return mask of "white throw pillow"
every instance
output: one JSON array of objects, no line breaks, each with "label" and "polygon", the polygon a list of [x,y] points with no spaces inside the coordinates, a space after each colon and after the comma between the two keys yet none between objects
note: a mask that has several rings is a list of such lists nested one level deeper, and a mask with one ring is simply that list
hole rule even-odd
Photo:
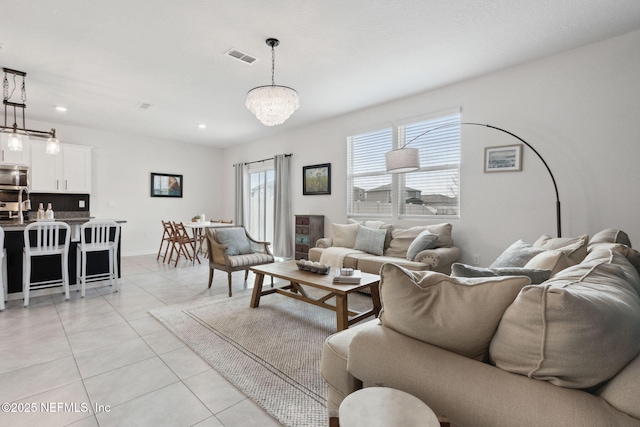
[{"label": "white throw pillow", "polygon": [[336,224],[332,224],[333,242],[333,246],[349,248],[354,248],[356,240],[359,224]]},{"label": "white throw pillow", "polygon": [[426,230],[418,235],[409,246],[407,252],[406,259],[410,261],[415,261],[416,256],[423,250],[435,248],[438,240],[438,235],[432,233]]}]

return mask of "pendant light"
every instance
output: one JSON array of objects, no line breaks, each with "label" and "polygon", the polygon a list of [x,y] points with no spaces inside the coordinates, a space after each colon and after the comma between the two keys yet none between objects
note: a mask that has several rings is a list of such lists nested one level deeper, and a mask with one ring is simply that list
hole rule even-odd
[{"label": "pendant light", "polygon": [[299,100],[298,93],[290,87],[275,85],[275,47],[279,45],[279,40],[272,38],[266,39],[266,44],[271,47],[272,55],[272,81],[271,85],[257,87],[250,90],[247,95],[246,106],[265,126],[274,126],[284,123],[299,107]]}]

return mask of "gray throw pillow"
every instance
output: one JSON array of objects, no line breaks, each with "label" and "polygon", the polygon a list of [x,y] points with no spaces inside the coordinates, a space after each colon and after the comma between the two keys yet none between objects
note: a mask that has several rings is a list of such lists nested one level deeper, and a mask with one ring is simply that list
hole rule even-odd
[{"label": "gray throw pillow", "polygon": [[505,276],[525,276],[530,278],[532,284],[540,284],[550,279],[551,275],[551,270],[536,269],[530,268],[510,267],[488,268],[484,268],[458,263],[453,263],[452,268],[451,277],[482,277]]},{"label": "gray throw pillow", "polygon": [[438,241],[438,235],[425,230],[420,233],[413,241],[408,247],[407,252],[406,259],[410,261],[415,261],[415,257],[423,250],[435,248]]},{"label": "gray throw pillow", "polygon": [[220,244],[227,246],[226,253],[230,256],[253,253],[249,240],[247,237],[243,228],[235,228],[220,229],[216,230],[217,237]]},{"label": "gray throw pillow", "polygon": [[387,230],[381,229],[373,229],[359,225],[356,238],[354,249],[361,250],[376,255],[383,255],[384,245]]},{"label": "gray throw pillow", "polygon": [[505,267],[524,267],[526,263],[536,255],[545,251],[545,249],[536,247],[521,240],[518,240],[506,249],[488,268]]}]

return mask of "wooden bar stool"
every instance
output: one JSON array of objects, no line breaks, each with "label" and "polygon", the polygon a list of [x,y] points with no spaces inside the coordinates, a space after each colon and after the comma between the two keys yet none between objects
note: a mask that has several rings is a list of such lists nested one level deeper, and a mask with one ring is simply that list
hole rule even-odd
[{"label": "wooden bar stool", "polygon": [[[120,225],[113,221],[103,220],[97,220],[84,223],[81,228],[81,241],[77,246],[77,281],[81,286],[81,297],[84,299],[87,279],[96,280],[108,279],[111,286],[115,285],[115,291],[119,292],[118,271],[117,254],[120,232]],[[109,261],[108,272],[87,275],[87,253],[108,252]]]},{"label": "wooden bar stool", "polygon": [[[69,225],[63,222],[35,222],[26,226],[24,233],[23,263],[24,267],[23,282],[24,306],[28,308],[29,302],[30,290],[33,288],[45,288],[62,285],[67,300],[70,298],[69,291],[68,256],[71,232]],[[60,255],[61,261],[61,278],[31,283],[32,270],[32,257],[50,256],[51,255]],[[65,243],[60,244],[63,238]],[[60,236],[64,233],[64,237]]]}]

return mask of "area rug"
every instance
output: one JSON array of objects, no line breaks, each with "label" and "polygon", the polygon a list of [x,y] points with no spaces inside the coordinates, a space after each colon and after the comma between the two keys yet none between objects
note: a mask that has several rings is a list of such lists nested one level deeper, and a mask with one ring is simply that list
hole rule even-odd
[{"label": "area rug", "polygon": [[[203,302],[197,301],[154,309],[150,313],[233,384],[286,427],[327,426],[326,387],[320,373],[320,360],[323,341],[337,329],[335,312],[277,294],[262,297],[258,309],[249,308],[251,294],[246,291],[243,295]],[[350,294],[349,299],[349,309],[363,311],[371,307],[371,299],[368,295]]]}]

